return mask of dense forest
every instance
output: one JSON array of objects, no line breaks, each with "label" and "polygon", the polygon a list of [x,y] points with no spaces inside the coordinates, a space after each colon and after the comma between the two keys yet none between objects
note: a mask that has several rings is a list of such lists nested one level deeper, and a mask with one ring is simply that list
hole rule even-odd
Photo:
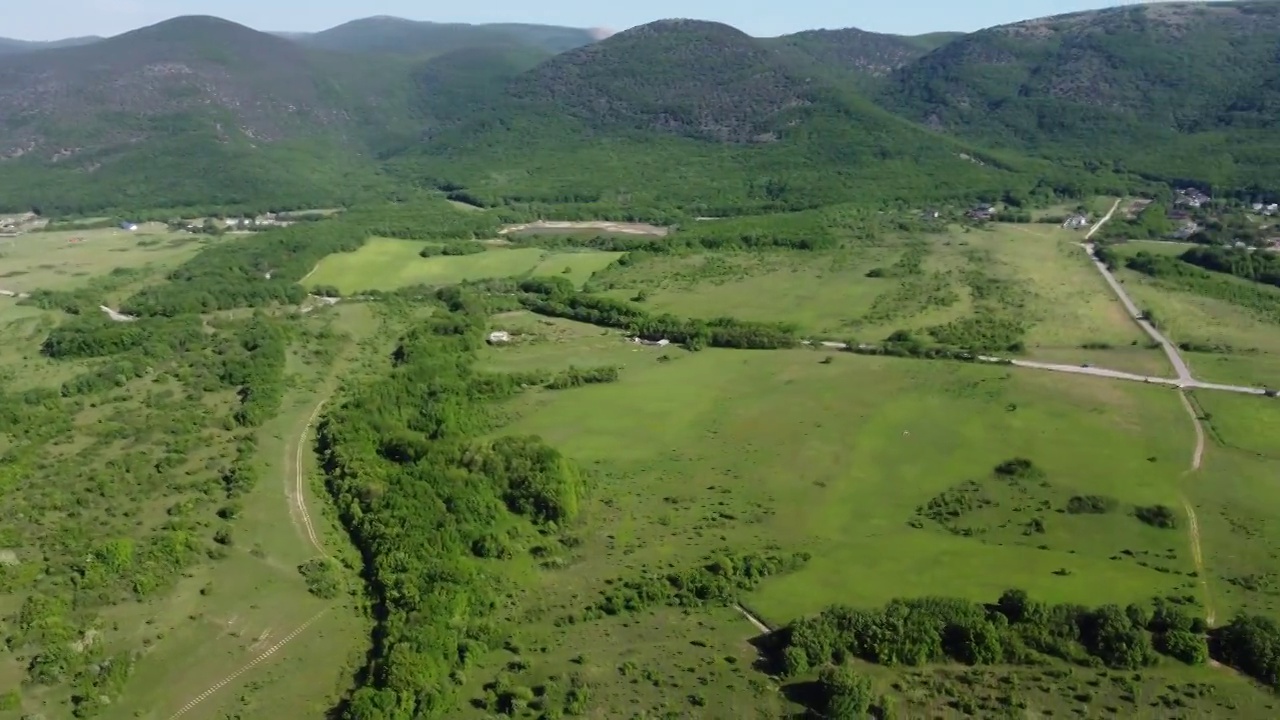
[{"label": "dense forest", "polygon": [[1217,192],[1280,185],[1274,131],[1277,84],[1273,60],[1275,39],[1280,32],[1280,12],[1272,1],[1254,0],[1206,7],[1195,4],[1142,4],[1033,20],[987,29],[961,37],[894,73],[878,101],[905,116],[967,140],[1069,162],[1128,171],[1170,182],[1195,179]]}]

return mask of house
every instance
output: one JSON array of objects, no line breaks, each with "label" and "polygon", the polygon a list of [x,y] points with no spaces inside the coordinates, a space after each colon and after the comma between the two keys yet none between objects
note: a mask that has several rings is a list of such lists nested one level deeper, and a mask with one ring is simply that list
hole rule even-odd
[{"label": "house", "polygon": [[995,210],[992,205],[983,203],[976,206],[966,213],[967,217],[976,221],[984,221],[991,220],[995,214]]},{"label": "house", "polygon": [[1069,217],[1063,223],[1062,227],[1067,229],[1076,230],[1084,228],[1090,224],[1089,219],[1086,215],[1077,214]]},{"label": "house", "polygon": [[487,342],[490,344],[499,344],[511,342],[511,336],[509,332],[505,331],[493,331],[487,337]]},{"label": "house", "polygon": [[123,230],[130,231],[136,231],[138,228],[138,224],[126,221],[120,223],[119,228]]},{"label": "house", "polygon": [[1195,188],[1180,188],[1175,191],[1175,197],[1174,204],[1195,208],[1199,208],[1211,202],[1212,198],[1199,190]]}]

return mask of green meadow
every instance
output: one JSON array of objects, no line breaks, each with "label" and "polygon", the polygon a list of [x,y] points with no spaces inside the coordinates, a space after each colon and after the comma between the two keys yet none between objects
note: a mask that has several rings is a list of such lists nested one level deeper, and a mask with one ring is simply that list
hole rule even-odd
[{"label": "green meadow", "polygon": [[[514,344],[485,349],[481,366],[507,372],[615,365],[622,368],[619,382],[564,391],[532,390],[503,407],[503,433],[536,434],[589,470],[593,480],[570,560],[549,570],[519,562],[507,570],[521,587],[512,617],[522,619],[514,650],[492,653],[467,692],[483,696],[481,685],[499,676],[532,686],[572,674],[593,678],[606,714],[649,712],[640,716],[771,717],[794,707],[749,671],[753,626],[731,610],[696,612],[658,609],[566,625],[560,620],[579,612],[615,581],[649,571],[678,571],[727,551],[806,551],[813,556],[803,569],[769,579],[742,600],[758,616],[775,628],[836,603],[869,608],[898,597],[951,596],[989,602],[1011,586],[1050,602],[1127,604],[1161,596],[1184,597],[1226,619],[1235,609],[1268,607],[1263,595],[1239,588],[1242,567],[1278,566],[1259,543],[1273,525],[1255,510],[1280,502],[1264,481],[1270,468],[1213,441],[1202,473],[1188,474],[1195,430],[1175,391],[1141,384],[1009,368],[862,356],[813,350],[689,352],[628,344],[620,333],[562,320],[510,313],[495,317],[492,326],[517,333]],[[1252,717],[1265,716],[1266,698],[1229,677],[1162,667],[1144,680],[1152,697],[1183,681],[1211,685]],[[1267,444],[1260,432],[1268,406],[1255,398],[1212,396],[1207,404],[1256,402],[1229,410],[1245,443]],[[1075,712],[1082,703],[1059,681],[1024,694],[1047,712]],[[1201,584],[1182,511],[1186,499],[1198,510],[1208,574]],[[982,500],[979,509],[940,522],[921,509],[968,492]],[[1010,458],[1028,458],[1041,473],[1035,483],[1013,486],[992,472]],[[1178,510],[1174,528],[1155,528],[1136,519],[1135,508],[1157,505]],[[1101,515],[1068,513],[1072,497],[1107,497],[1114,509]],[[1109,699],[1132,717],[1163,717],[1151,706],[1126,704],[1113,689]],[[1235,516],[1262,523],[1249,534],[1227,524]],[[1100,700],[1109,690],[1082,676],[1078,682]],[[947,675],[908,673],[923,689]],[[910,706],[921,713],[947,709],[922,700]],[[867,666],[887,684],[904,677]],[[1226,474],[1234,476],[1227,495],[1217,491]]]},{"label": "green meadow", "polygon": [[444,285],[483,279],[530,275],[540,276],[564,275],[580,286],[594,273],[617,259],[622,253],[588,252],[551,252],[534,248],[510,248],[500,244],[491,245],[485,252],[471,255],[420,257],[419,252],[427,243],[383,238],[372,238],[357,252],[327,256],[305,280],[309,287],[332,286],[347,294],[370,290],[387,291],[413,285]]}]

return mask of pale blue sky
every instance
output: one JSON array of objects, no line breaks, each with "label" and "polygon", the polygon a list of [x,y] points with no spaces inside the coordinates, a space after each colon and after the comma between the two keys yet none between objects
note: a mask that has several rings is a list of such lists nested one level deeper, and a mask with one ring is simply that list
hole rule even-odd
[{"label": "pale blue sky", "polygon": [[7,8],[0,28],[0,36],[40,40],[95,34],[111,35],[180,15],[215,15],[267,31],[316,31],[359,17],[386,15],[443,22],[491,22],[508,21],[622,29],[661,18],[686,17],[726,22],[754,35],[775,35],[806,29],[854,26],[873,31],[913,34],[942,30],[971,30],[1017,20],[1120,4],[1122,0],[620,0],[490,0],[479,2],[426,2],[411,0],[0,0]]}]

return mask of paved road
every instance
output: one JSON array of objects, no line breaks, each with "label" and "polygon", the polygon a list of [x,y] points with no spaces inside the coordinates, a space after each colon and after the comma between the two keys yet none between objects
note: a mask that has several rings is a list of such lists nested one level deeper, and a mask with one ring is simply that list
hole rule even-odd
[{"label": "paved road", "polygon": [[[1176,345],[1148,321],[1107,266],[1096,257],[1094,244],[1088,241],[1102,226],[1112,218],[1121,201],[1117,200],[1109,212],[1088,232],[1082,245],[1101,274],[1132,318],[1150,338],[1159,344],[1178,375],[1175,380],[1137,376],[1113,371],[1092,372],[1088,374],[1118,377],[1175,385],[1181,388],[1194,388],[1251,394],[1265,394],[1265,389],[1252,387],[1201,382],[1195,379]],[[1015,365],[1031,366],[1023,361],[1014,361]],[[1083,370],[1102,370],[1097,368],[1079,368]]]},{"label": "paved road", "polygon": [[1174,368],[1180,381],[1185,384],[1192,384],[1196,382],[1176,346],[1148,321],[1111,272],[1095,255],[1095,246],[1091,243],[1085,243],[1084,247],[1096,267],[1110,286],[1134,321],[1156,342],[1160,345]]}]

